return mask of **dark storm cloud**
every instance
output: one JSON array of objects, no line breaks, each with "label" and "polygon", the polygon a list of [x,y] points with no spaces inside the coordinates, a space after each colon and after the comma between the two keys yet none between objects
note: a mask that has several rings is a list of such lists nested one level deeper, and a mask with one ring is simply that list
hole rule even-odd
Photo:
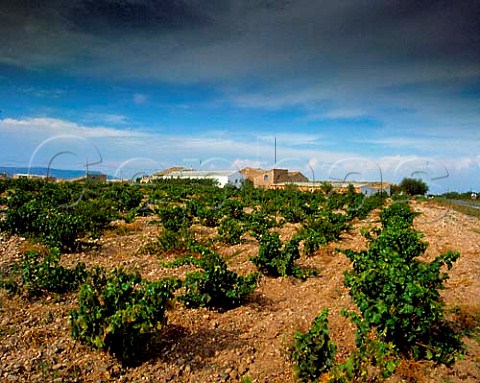
[{"label": "dark storm cloud", "polygon": [[155,0],[136,1],[88,0],[79,2],[65,13],[65,17],[69,19],[79,31],[89,33],[96,32],[101,33],[111,29],[113,33],[127,32],[131,29],[135,30],[142,29],[148,31],[156,31],[181,29],[209,24],[208,8],[221,5],[216,1],[208,2],[203,6],[198,3],[175,0],[153,1]]},{"label": "dark storm cloud", "polygon": [[145,78],[170,81],[230,80],[250,76],[320,83],[342,77],[349,80],[378,75],[388,86],[396,76],[401,83],[407,78],[437,76],[443,72],[454,76],[479,70],[480,54],[480,1],[423,1],[405,0],[389,1],[371,0],[367,2],[347,0],[309,1],[167,0],[123,0],[21,1],[3,0],[0,6],[0,63],[29,68],[57,68],[69,73],[102,76]]},{"label": "dark storm cloud", "polygon": [[366,43],[371,42],[378,49],[378,53],[383,53],[390,49],[396,52],[406,52],[416,55],[424,56],[432,54],[436,56],[445,56],[453,54],[480,57],[480,51],[478,47],[480,40],[480,4],[477,0],[465,1],[431,1],[403,0],[398,1],[367,2],[366,6],[356,9],[350,14],[345,17],[343,21],[349,34],[362,36]]}]

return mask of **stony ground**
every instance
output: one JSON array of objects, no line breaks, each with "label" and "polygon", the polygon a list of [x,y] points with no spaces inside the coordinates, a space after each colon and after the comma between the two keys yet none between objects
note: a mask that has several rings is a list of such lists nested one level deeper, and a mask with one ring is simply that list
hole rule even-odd
[{"label": "stony ground", "polygon": [[[350,267],[349,260],[335,248],[362,249],[366,244],[359,232],[360,227],[374,227],[375,217],[357,224],[352,232],[344,235],[342,240],[319,251],[313,257],[301,260],[301,265],[319,268],[320,276],[301,281],[290,278],[263,278],[256,292],[244,306],[225,312],[217,312],[204,309],[189,310],[178,304],[168,313],[168,324],[146,347],[144,362],[136,366],[125,367],[107,353],[91,350],[70,338],[68,319],[70,311],[76,307],[76,295],[49,296],[31,301],[18,296],[8,297],[4,291],[0,292],[0,382],[239,382],[247,376],[255,382],[295,382],[288,355],[294,332],[307,330],[311,322],[324,307],[328,307],[331,336],[337,345],[337,359],[342,362],[353,348],[355,328],[339,314],[342,309],[354,307],[343,283],[343,272]],[[462,255],[451,270],[447,288],[442,293],[452,320],[459,326],[470,326],[480,314],[480,221],[444,207],[423,202],[412,206],[423,214],[416,219],[416,228],[424,233],[429,245],[426,257],[430,258],[448,250],[459,250]],[[160,267],[158,256],[142,254],[139,250],[158,236],[158,225],[150,219],[141,219],[133,224],[119,224],[102,238],[100,247],[83,253],[66,255],[63,260],[70,265],[80,260],[90,265],[101,265],[109,268],[119,266],[139,270],[145,278],[156,279],[172,272],[186,274],[187,266],[175,271]],[[425,362],[404,361],[389,382],[451,382],[480,383],[480,329],[475,336],[465,337],[466,352],[464,358],[450,368]],[[217,248],[233,269],[242,274],[255,270],[248,257],[256,255],[258,247],[255,241],[248,240],[241,245]],[[0,270],[4,271],[21,258],[22,251],[32,246],[25,239],[0,237]],[[214,235],[210,229],[195,227],[196,236]],[[284,238],[291,236],[296,227],[286,225],[281,233]]]}]

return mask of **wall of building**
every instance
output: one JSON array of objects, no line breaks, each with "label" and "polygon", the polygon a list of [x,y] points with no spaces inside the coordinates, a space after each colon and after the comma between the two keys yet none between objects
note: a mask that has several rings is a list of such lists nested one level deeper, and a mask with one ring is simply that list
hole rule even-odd
[{"label": "wall of building", "polygon": [[92,182],[106,182],[107,180],[107,176],[104,174],[86,174],[86,175],[76,178],[70,180],[70,182],[87,182],[85,181]]},{"label": "wall of building", "polygon": [[308,178],[304,176],[301,172],[290,172],[286,169],[272,169],[265,171],[260,171],[250,172],[251,178],[246,179],[251,179],[255,187],[266,188],[277,188],[276,185],[286,183],[308,182]]}]

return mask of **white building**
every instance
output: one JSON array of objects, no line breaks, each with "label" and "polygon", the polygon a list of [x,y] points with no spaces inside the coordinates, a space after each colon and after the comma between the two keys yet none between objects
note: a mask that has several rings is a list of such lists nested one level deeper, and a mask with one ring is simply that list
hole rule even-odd
[{"label": "white building", "polygon": [[360,192],[366,196],[368,197],[371,196],[384,192],[388,195],[391,195],[391,185],[388,183],[372,182],[368,182],[363,185],[359,186]]},{"label": "white building", "polygon": [[245,176],[239,172],[230,170],[218,171],[210,171],[204,170],[200,171],[194,170],[183,169],[181,170],[168,172],[167,174],[157,175],[152,178],[161,179],[212,179],[216,180],[219,187],[223,187],[228,184],[232,185],[238,188],[241,188],[245,180]]}]

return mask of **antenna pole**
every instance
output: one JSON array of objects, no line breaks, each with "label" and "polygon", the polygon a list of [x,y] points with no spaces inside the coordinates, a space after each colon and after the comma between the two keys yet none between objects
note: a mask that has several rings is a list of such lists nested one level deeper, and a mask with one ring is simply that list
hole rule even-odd
[{"label": "antenna pole", "polygon": [[275,166],[277,162],[277,144],[276,137],[274,137],[274,162]]}]

